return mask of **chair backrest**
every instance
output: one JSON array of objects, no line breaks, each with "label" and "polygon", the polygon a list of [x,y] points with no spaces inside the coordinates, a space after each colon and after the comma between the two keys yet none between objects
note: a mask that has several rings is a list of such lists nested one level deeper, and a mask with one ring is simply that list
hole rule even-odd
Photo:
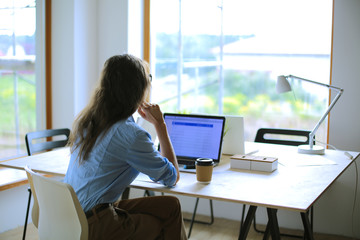
[{"label": "chair backrest", "polygon": [[[27,150],[29,156],[35,153],[52,149],[66,146],[70,134],[70,130],[67,128],[62,128],[60,129],[54,129],[38,131],[34,132],[30,132],[26,134],[25,139]],[[37,143],[36,140],[41,140]]]},{"label": "chair backrest", "polygon": [[31,189],[32,195],[34,199],[34,202],[32,210],[32,219],[33,223],[37,229],[38,227],[39,213],[39,209],[37,197],[34,188],[33,179],[30,173],[31,171],[28,167],[27,165],[25,168],[25,170],[27,175],[28,181],[29,184]]},{"label": "chair backrest", "polygon": [[39,205],[39,221],[38,225],[39,239],[46,239],[61,240],[65,239],[70,240],[80,239],[83,240],[88,239],[88,223],[85,214],[71,185],[45,177],[39,174],[34,172],[26,166],[25,169],[27,173],[30,185]]},{"label": "chair backrest", "polygon": [[[297,146],[305,144],[309,144],[309,135],[311,131],[305,130],[286,129],[268,128],[260,128],[257,132],[255,139],[255,142],[268,143]],[[278,138],[274,138],[277,134]],[[295,136],[297,138],[292,138]]]}]

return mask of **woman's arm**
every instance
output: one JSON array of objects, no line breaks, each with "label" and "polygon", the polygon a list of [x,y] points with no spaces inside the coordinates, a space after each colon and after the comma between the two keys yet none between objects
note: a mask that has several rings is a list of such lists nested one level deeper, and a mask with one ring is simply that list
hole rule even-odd
[{"label": "woman's arm", "polygon": [[153,124],[156,130],[160,145],[161,153],[161,155],[165,157],[173,164],[176,169],[177,173],[177,181],[175,182],[178,182],[180,177],[178,164],[177,161],[176,156],[174,152],[172,144],[168,135],[166,124],[165,124],[162,112],[161,112],[160,108],[157,104],[143,103],[142,103],[138,110],[138,113],[146,120]]}]

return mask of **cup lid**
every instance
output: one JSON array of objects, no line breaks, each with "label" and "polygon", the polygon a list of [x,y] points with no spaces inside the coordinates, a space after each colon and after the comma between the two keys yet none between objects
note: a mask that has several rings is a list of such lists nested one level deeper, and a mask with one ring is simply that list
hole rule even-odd
[{"label": "cup lid", "polygon": [[198,158],[195,163],[196,165],[203,166],[212,166],[214,164],[213,159],[209,158]]}]

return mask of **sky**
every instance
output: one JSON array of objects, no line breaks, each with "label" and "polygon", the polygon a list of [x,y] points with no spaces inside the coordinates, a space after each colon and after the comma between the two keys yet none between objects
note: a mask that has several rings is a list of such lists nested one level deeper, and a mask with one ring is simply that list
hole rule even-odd
[{"label": "sky", "polygon": [[[281,29],[283,32],[276,32],[281,35],[284,31],[288,34],[297,35],[306,33],[318,36],[324,36],[323,32],[331,32],[332,0],[226,0],[181,0],[182,22],[182,34],[219,34],[221,30],[221,8],[224,12],[223,25],[223,30],[225,35],[249,35],[254,33],[261,34],[275,33],[273,26],[277,25],[276,29]],[[155,21],[155,26],[160,26],[159,31],[170,33],[178,32],[179,0],[152,0],[151,3],[152,12],[151,21]],[[303,26],[316,24],[320,26],[324,26],[323,22],[328,22],[328,28],[316,28],[308,29],[304,29]]]},{"label": "sky", "polygon": [[[31,36],[35,33],[36,27],[36,12],[34,7],[35,5],[35,0],[0,0],[0,35],[13,35],[13,29],[15,29],[15,35],[18,36],[27,35]],[[32,7],[25,7],[30,6]]]}]

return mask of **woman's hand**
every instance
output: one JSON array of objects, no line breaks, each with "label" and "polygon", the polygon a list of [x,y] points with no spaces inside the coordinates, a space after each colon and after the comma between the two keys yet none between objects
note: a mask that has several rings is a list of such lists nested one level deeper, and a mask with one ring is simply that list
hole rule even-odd
[{"label": "woman's hand", "polygon": [[157,125],[162,124],[164,123],[163,114],[160,109],[160,108],[157,104],[153,104],[144,102],[139,106],[138,111],[138,112],[142,118],[148,121],[154,125],[156,126]]}]

